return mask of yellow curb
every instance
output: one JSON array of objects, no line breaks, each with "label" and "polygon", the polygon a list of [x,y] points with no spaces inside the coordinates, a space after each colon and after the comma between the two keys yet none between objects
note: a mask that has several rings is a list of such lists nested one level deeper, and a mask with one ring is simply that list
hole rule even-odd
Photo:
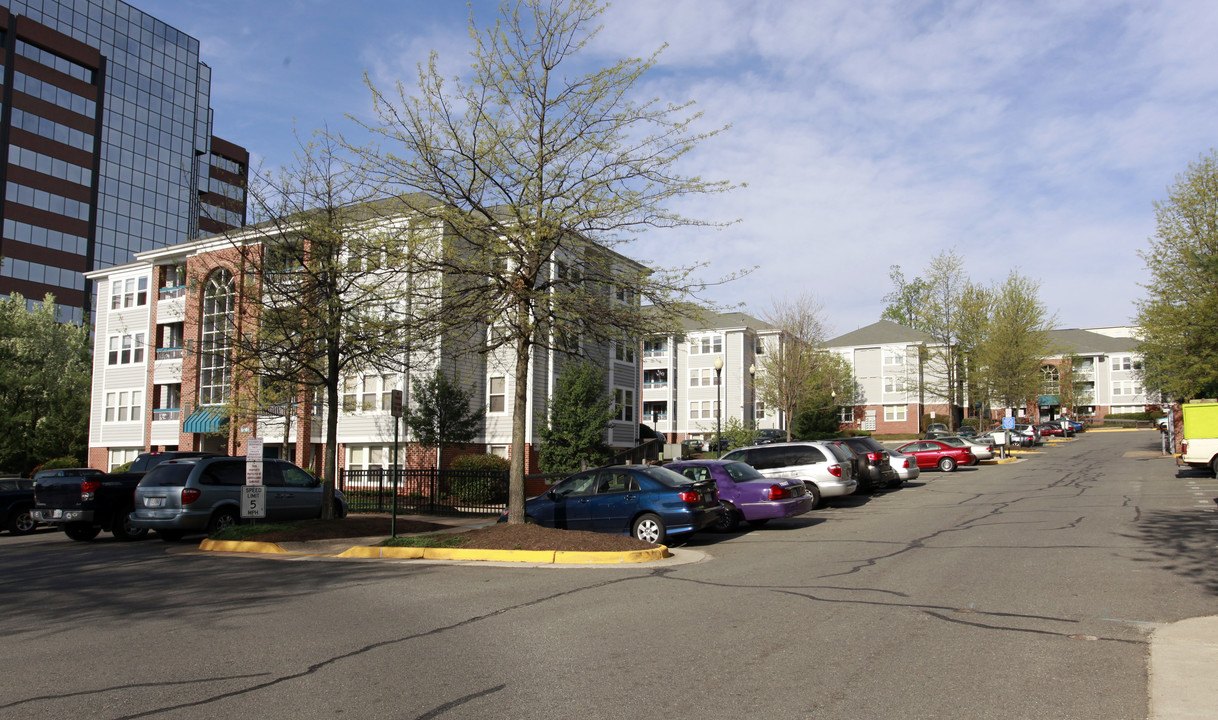
[{"label": "yellow curb", "polygon": [[503,561],[514,562],[545,563],[554,563],[554,551],[489,550],[449,548],[425,548],[423,558],[431,560]]},{"label": "yellow curb", "polygon": [[199,549],[207,551],[228,552],[265,553],[274,554],[288,554],[286,550],[274,543],[249,541],[218,541],[206,539],[201,542]]},{"label": "yellow curb", "polygon": [[984,465],[1004,464],[1014,462],[1020,458],[1014,457],[1010,457],[1008,458],[997,458],[989,460],[985,460],[979,461],[979,464]]},{"label": "yellow curb", "polygon": [[671,556],[666,546],[660,546],[654,549],[639,551],[633,551],[617,553],[609,552],[591,552],[559,551],[555,553],[554,563],[559,564],[612,564],[645,562],[663,559]]},{"label": "yellow curb", "polygon": [[390,547],[382,546],[356,546],[334,555],[299,553],[290,552],[275,543],[248,541],[217,541],[208,539],[201,542],[199,549],[204,551],[285,554],[304,557],[328,557],[374,559],[414,559],[501,562],[518,562],[536,564],[618,564],[647,562],[672,557],[666,545],[651,550],[618,552],[533,551],[511,550],[486,550],[451,548]]}]

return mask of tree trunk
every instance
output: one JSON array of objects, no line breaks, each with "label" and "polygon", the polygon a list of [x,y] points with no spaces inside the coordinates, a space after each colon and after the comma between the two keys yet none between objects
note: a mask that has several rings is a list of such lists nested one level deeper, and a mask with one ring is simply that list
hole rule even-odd
[{"label": "tree trunk", "polygon": [[513,396],[513,419],[512,440],[509,475],[508,520],[509,524],[521,524],[525,522],[525,493],[526,427],[528,416],[530,353],[531,345],[526,332],[521,332],[521,324],[530,322],[527,305],[519,302],[516,309],[517,317],[516,360],[514,371],[515,390]]}]

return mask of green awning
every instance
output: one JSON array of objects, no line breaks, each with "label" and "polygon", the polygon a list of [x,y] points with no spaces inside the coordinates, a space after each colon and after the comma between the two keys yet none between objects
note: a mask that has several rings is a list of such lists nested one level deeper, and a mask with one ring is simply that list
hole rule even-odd
[{"label": "green awning", "polygon": [[224,415],[222,406],[208,406],[196,409],[183,423],[183,431],[189,433],[207,433],[219,431],[227,422],[228,418]]}]

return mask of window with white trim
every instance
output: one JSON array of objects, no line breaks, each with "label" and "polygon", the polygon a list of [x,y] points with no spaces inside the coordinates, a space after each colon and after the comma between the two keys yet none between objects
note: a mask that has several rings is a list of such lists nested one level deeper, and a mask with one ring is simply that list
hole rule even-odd
[{"label": "window with white trim", "polygon": [[227,269],[219,269],[209,276],[203,294],[199,356],[199,391],[198,404],[203,406],[224,404],[228,398],[231,376],[230,347],[230,336],[234,326],[235,297],[233,276]]},{"label": "window with white trim", "polygon": [[134,422],[143,420],[143,392],[139,390],[124,390],[122,391],[110,391],[105,394],[104,421],[109,422]]},{"label": "window with white trim", "polygon": [[853,406],[844,406],[839,408],[839,422],[844,423],[854,423],[854,410]]},{"label": "window with white trim", "polygon": [[718,384],[718,377],[712,368],[690,368],[690,387],[709,386],[713,386]]},{"label": "window with white trim", "polygon": [[902,422],[907,420],[907,405],[886,405],[884,408],[884,420],[887,422]]},{"label": "window with white trim", "polygon": [[643,347],[643,351],[644,357],[659,357],[667,354],[667,339],[653,339],[649,340],[644,340]]},{"label": "window with white trim", "polygon": [[392,391],[399,388],[401,375],[393,372],[383,374],[370,374],[347,379],[344,384],[342,402],[343,412],[352,412],[390,411]]},{"label": "window with white trim", "polygon": [[886,366],[904,366],[906,361],[906,354],[904,349],[889,349],[885,348],[883,352],[883,364]]},{"label": "window with white trim", "polygon": [[[347,445],[346,450],[346,468],[353,470],[372,470],[392,467],[392,446],[384,445]],[[399,465],[402,461],[402,455],[399,450]]]},{"label": "window with white trim", "polygon": [[690,352],[691,355],[702,354],[711,354],[722,353],[723,349],[723,339],[722,335],[712,335],[696,336],[689,338]]},{"label": "window with white trim", "polygon": [[898,376],[885,376],[884,381],[884,393],[904,392],[906,389],[905,378]]},{"label": "window with white trim", "polygon": [[493,376],[488,378],[488,394],[487,411],[490,413],[501,413],[506,411],[506,380],[505,376]]},{"label": "window with white trim", "polygon": [[636,354],[634,345],[626,341],[619,340],[614,342],[615,348],[615,358],[619,361],[629,363],[635,363]]},{"label": "window with white trim", "polygon": [[715,417],[715,411],[717,407],[717,401],[696,401],[690,403],[690,419],[706,419]]},{"label": "window with white trim", "polygon": [[1141,395],[1143,390],[1139,381],[1113,381],[1112,386],[1112,392],[1113,396],[1124,396]]},{"label": "window with white trim", "polygon": [[142,306],[146,305],[148,301],[148,278],[144,277],[115,280],[111,282],[111,310]]},{"label": "window with white trim", "polygon": [[113,335],[108,338],[108,344],[107,365],[117,365],[136,364],[144,362],[146,347],[145,333],[133,333],[135,334]]},{"label": "window with white trim", "polygon": [[108,452],[108,468],[110,472],[114,472],[118,467],[134,461],[140,452],[142,452],[142,448],[110,448]]},{"label": "window with white trim", "polygon": [[762,401],[758,401],[756,404],[755,417],[758,419],[762,419],[766,417],[766,404]]}]

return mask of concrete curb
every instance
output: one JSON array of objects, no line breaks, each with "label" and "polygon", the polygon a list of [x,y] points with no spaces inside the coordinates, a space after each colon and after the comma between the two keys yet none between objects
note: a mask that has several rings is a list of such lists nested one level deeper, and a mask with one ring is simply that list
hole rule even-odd
[{"label": "concrete curb", "polygon": [[672,557],[666,545],[651,550],[616,552],[527,551],[519,550],[485,550],[450,548],[426,548],[371,546],[355,546],[335,554],[325,554],[290,552],[276,543],[241,541],[225,541],[203,540],[198,548],[204,551],[288,555],[302,557],[323,557],[369,559],[412,559],[457,561],[512,562],[535,564],[621,564],[650,562]]},{"label": "concrete curb", "polygon": [[1214,667],[1218,667],[1218,615],[1187,619],[1157,628],[1151,635],[1148,672],[1149,678],[1149,717],[1153,720],[1201,720],[1214,717],[1215,709],[1218,705],[1218,685],[1213,680]]}]

